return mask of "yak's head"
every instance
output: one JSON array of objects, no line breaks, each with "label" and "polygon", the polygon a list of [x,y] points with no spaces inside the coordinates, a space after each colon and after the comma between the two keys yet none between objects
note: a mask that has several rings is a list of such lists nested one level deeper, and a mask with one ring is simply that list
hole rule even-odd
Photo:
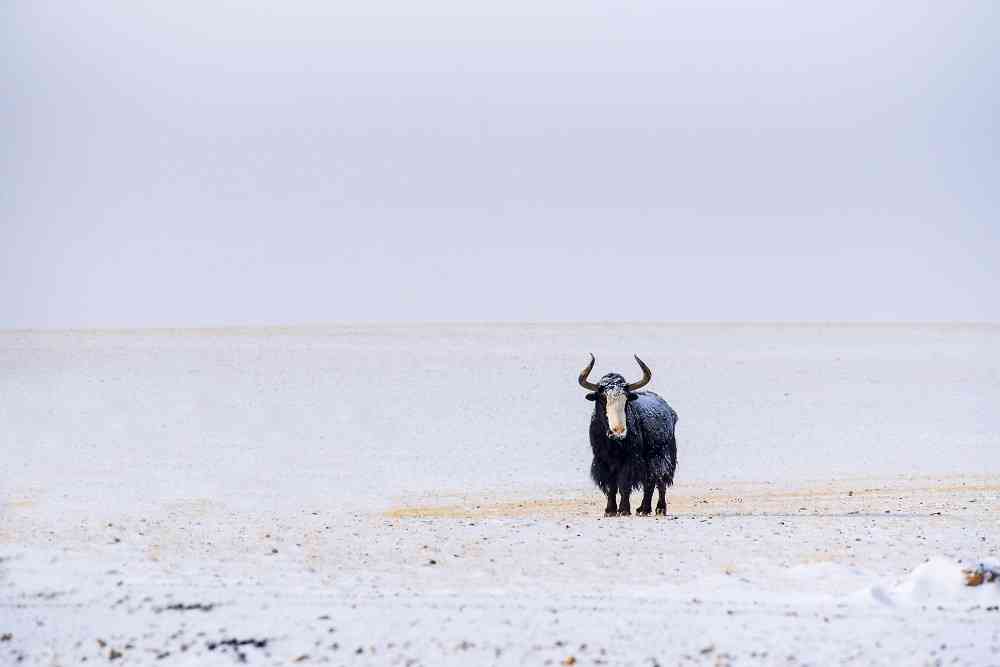
[{"label": "yak's head", "polygon": [[617,373],[605,374],[597,384],[589,382],[588,377],[595,363],[595,359],[592,353],[590,362],[579,374],[579,384],[590,392],[585,396],[588,400],[597,402],[596,411],[599,416],[603,415],[608,437],[617,440],[622,440],[627,436],[626,405],[628,401],[637,398],[636,391],[649,383],[653,374],[643,361],[636,356],[636,360],[643,372],[642,380],[628,384],[623,376]]}]

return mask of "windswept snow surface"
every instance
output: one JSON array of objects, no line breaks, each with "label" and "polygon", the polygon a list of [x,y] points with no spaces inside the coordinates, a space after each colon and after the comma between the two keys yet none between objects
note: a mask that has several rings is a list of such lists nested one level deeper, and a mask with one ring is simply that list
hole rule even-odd
[{"label": "windswept snow surface", "polygon": [[[0,332],[0,520],[0,664],[67,665],[113,660],[117,664],[475,664],[945,664],[1000,665],[1000,582],[967,587],[961,571],[1000,554],[1000,327],[992,325],[903,325],[430,324],[278,329],[63,332]],[[678,410],[679,468],[667,518],[602,517],[603,500],[588,480],[590,409],[575,378],[592,350],[597,356],[596,376],[612,370],[639,377],[631,355],[637,352],[654,370],[651,386]]]}]

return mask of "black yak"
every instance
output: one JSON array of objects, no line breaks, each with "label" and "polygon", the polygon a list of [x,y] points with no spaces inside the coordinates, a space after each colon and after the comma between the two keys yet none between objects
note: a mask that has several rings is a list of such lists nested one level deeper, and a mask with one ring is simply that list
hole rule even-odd
[{"label": "black yak", "polygon": [[[631,515],[630,492],[642,487],[643,499],[637,511],[638,515],[650,515],[654,487],[660,491],[655,514],[666,514],[665,488],[672,485],[677,461],[675,431],[678,415],[659,395],[649,391],[637,391],[651,381],[652,372],[640,358],[635,358],[643,372],[643,379],[629,384],[621,374],[607,373],[596,385],[587,379],[596,362],[592,353],[590,362],[579,374],[579,384],[589,391],[585,398],[596,403],[589,428],[593,456],[590,476],[607,497],[605,516]],[[621,498],[616,506],[616,494]]]}]

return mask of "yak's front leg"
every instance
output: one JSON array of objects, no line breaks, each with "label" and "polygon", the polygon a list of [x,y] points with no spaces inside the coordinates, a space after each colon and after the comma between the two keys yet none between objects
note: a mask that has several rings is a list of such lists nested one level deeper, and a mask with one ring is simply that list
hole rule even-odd
[{"label": "yak's front leg", "polygon": [[605,510],[605,516],[617,516],[616,497],[616,488],[612,486],[608,488],[606,493],[607,497],[607,502]]},{"label": "yak's front leg", "polygon": [[619,479],[619,489],[620,499],[618,509],[618,516],[627,516],[631,515],[630,497],[631,491],[631,484],[624,474]]},{"label": "yak's front leg", "polygon": [[654,484],[648,481],[643,481],[643,497],[640,506],[637,510],[637,515],[648,516],[652,511],[652,499],[654,488]]}]

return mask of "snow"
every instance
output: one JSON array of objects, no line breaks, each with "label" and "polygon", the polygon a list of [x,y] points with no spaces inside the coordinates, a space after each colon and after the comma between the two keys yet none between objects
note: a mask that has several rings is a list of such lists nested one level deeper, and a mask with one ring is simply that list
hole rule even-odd
[{"label": "snow", "polygon": [[1000,583],[995,581],[973,586],[968,585],[966,573],[975,569],[975,565],[963,565],[947,559],[936,557],[916,567],[902,582],[890,589],[877,585],[863,591],[857,597],[863,598],[869,595],[873,600],[887,605],[976,604],[986,606],[1000,604]]},{"label": "snow", "polygon": [[[7,464],[0,469],[0,639],[0,664],[79,664],[83,658],[127,664],[232,664],[242,653],[250,664],[544,664],[747,664],[1000,664],[999,584],[966,587],[961,571],[996,558],[1000,521],[1000,413],[1000,327],[989,325],[887,325],[427,324],[201,331],[0,332],[0,440]],[[599,372],[635,373],[635,352],[654,370],[650,386],[678,411],[679,468],[666,517],[606,519],[588,477],[590,404],[575,379],[594,350]]]}]

